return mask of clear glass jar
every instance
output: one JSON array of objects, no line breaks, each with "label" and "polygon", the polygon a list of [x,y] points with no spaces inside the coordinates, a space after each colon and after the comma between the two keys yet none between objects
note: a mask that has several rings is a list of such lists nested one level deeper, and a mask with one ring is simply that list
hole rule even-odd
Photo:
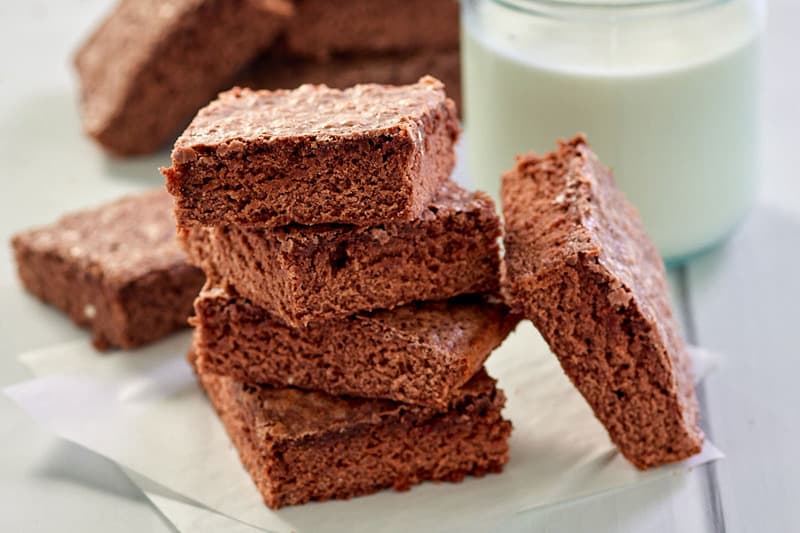
[{"label": "clear glass jar", "polygon": [[474,185],[497,196],[501,174],[513,165],[515,155],[533,150],[540,153],[553,149],[555,141],[583,131],[600,158],[613,169],[618,183],[640,211],[647,228],[668,263],[676,263],[724,239],[743,216],[756,198],[759,145],[759,37],[763,28],[765,5],[764,0],[572,0],[462,0],[462,56],[469,169]]}]

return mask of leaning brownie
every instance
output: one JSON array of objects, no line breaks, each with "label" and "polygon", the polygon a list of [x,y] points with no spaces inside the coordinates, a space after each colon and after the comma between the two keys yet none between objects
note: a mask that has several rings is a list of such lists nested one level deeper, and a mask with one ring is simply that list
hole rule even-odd
[{"label": "leaning brownie", "polygon": [[516,325],[518,318],[510,314],[505,306],[477,296],[462,297],[447,301],[415,303],[393,309],[358,314],[345,318],[314,322],[303,328],[293,328],[276,321],[259,306],[224,289],[206,286],[195,303],[195,346],[201,371],[229,376],[244,382],[296,387],[341,395],[386,399],[441,408],[446,406],[452,392],[471,378]]},{"label": "leaning brownie", "polygon": [[113,152],[124,155],[150,152],[165,145],[217,91],[229,84],[234,75],[275,39],[292,10],[291,2],[285,0],[122,0],[78,52],[75,61],[81,84],[82,117],[85,130],[102,145]]},{"label": "leaning brownie", "polygon": [[448,181],[415,221],[389,223],[368,227],[338,226],[288,227],[269,230],[231,226],[211,228],[198,226],[180,229],[179,234],[192,262],[202,267],[214,282],[233,286],[237,292],[263,307],[284,323],[297,326],[316,320],[347,316],[360,311],[395,307],[412,301],[445,299],[461,294],[497,291],[499,283],[499,246],[500,224],[492,200],[483,193],[468,192]]},{"label": "leaning brownie", "polygon": [[188,263],[184,253],[175,241],[175,226],[170,195],[159,189],[136,196],[131,196],[96,208],[67,215],[52,225],[19,233],[12,240],[20,278],[26,288],[41,299],[65,311],[76,323],[93,331],[95,344],[100,350],[113,346],[132,348],[160,338],[174,330],[186,326],[188,317],[192,314],[192,303],[204,283],[204,273]]},{"label": "leaning brownie", "polygon": [[454,167],[454,145],[460,132],[453,101],[446,97],[441,82],[426,76],[414,84],[405,86],[361,85],[342,90],[308,84],[294,90],[256,91],[236,88],[223,94],[200,112],[177,141],[172,154],[172,167],[162,170],[167,178],[167,188],[175,197],[178,224],[280,226],[292,223],[305,224],[340,223],[370,225],[396,220],[410,220],[419,216]]},{"label": "leaning brownie", "polygon": [[297,0],[296,14],[287,25],[286,40],[288,48],[295,54],[320,58],[325,58],[334,54],[348,54],[408,51],[423,49],[430,50],[458,47],[459,38],[459,5],[457,0],[352,0],[342,1],[320,0]]},{"label": "leaning brownie", "polygon": [[500,416],[505,397],[485,371],[480,371],[474,378],[453,394],[446,412],[382,400],[370,400],[332,396],[290,388],[270,388],[244,384],[231,378],[200,372],[199,378],[249,473],[267,505],[274,508],[316,500],[343,499],[371,493],[389,487],[402,491],[425,480],[460,481],[466,476],[501,471],[508,458],[508,440],[512,425]]},{"label": "leaning brownie", "polygon": [[506,228],[504,286],[509,304],[532,320],[558,357],[567,375],[582,393],[618,448],[636,466],[642,469],[680,460],[699,452],[703,442],[687,350],[672,315],[663,263],[643,228],[638,214],[616,187],[610,171],[600,163],[580,135],[543,157],[532,155],[520,157],[515,168],[503,176],[502,199]]}]

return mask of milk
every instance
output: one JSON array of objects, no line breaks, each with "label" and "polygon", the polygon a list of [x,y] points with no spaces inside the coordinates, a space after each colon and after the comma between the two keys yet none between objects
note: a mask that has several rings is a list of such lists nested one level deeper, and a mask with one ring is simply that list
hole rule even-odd
[{"label": "milk", "polygon": [[620,187],[641,212],[646,227],[664,257],[674,263],[722,239],[754,202],[758,172],[758,38],[760,13],[748,2],[728,2],[725,6],[699,11],[615,21],[549,19],[518,14],[492,1],[466,3],[462,19],[462,45],[469,169],[476,187],[498,195],[500,173],[512,167],[515,155],[532,150],[541,153],[553,149],[556,141],[584,131],[592,147],[613,170]]}]

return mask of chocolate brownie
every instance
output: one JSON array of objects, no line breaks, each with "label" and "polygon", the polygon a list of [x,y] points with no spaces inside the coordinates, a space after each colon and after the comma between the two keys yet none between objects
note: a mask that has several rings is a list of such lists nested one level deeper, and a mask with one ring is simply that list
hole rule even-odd
[{"label": "chocolate brownie", "polygon": [[454,394],[445,412],[383,400],[372,400],[330,396],[320,392],[309,392],[291,388],[273,388],[243,384],[231,378],[200,372],[199,378],[249,473],[267,505],[276,508],[318,500],[343,499],[375,492],[388,487],[403,491],[425,480],[460,481],[467,475],[481,476],[490,472],[500,472],[508,459],[508,440],[512,425],[500,415],[506,398],[485,371],[481,371]]},{"label": "chocolate brownie", "polygon": [[340,226],[292,226],[270,230],[231,226],[210,228],[196,225],[178,230],[192,262],[202,267],[210,278],[219,284],[233,286],[237,292],[263,307],[283,323],[299,326],[314,320],[342,317],[361,311],[392,307],[417,300],[439,300],[466,293],[493,292],[499,288],[499,252],[497,240],[502,230],[492,200],[482,192],[467,192],[449,180],[415,221],[389,223],[368,227]]},{"label": "chocolate brownie", "polygon": [[314,57],[325,57],[339,53],[352,53],[402,51],[424,49],[457,48],[459,40],[459,6],[457,0],[297,0],[296,16],[289,22],[286,37],[289,49],[296,54]]},{"label": "chocolate brownie", "polygon": [[664,268],[657,251],[644,230],[637,212],[616,187],[612,175],[589,148],[583,136],[577,136],[543,157],[528,155],[518,158],[516,167],[503,176],[501,195],[506,226],[504,287],[509,305],[532,320],[559,359],[564,370],[595,412],[624,456],[638,468],[644,469],[687,458],[701,450],[703,439],[687,351],[671,311]]},{"label": "chocolate brownie", "polygon": [[172,154],[172,168],[164,169],[168,190],[175,196],[178,224],[281,226],[291,223],[306,224],[339,223],[370,225],[395,220],[411,220],[420,214],[455,165],[454,146],[460,132],[453,102],[446,97],[441,82],[426,76],[413,85],[397,86],[366,84],[342,90],[308,84],[294,90],[260,91],[236,88],[225,93],[201,111],[177,141]]},{"label": "chocolate brownie", "polygon": [[403,85],[413,83],[425,74],[430,74],[443,82],[447,93],[454,101],[457,108],[461,108],[460,52],[457,47],[444,50],[417,50],[408,52],[341,54],[320,61],[294,56],[272,48],[249,66],[236,80],[238,85],[255,89],[276,89],[299,86],[304,83],[323,84],[337,88],[344,88],[360,83],[373,83],[393,85]]},{"label": "chocolate brownie", "polygon": [[292,4],[286,0],[122,0],[77,53],[75,61],[81,83],[81,105],[85,130],[108,150],[122,155],[146,153],[161,147],[171,140],[199,108],[213,98],[215,92],[228,85],[237,72],[253,59],[275,39],[292,11]]},{"label": "chocolate brownie", "polygon": [[230,291],[207,285],[195,303],[195,348],[200,358],[201,371],[229,376],[244,382],[317,390],[336,395],[349,395],[367,398],[381,398],[435,407],[445,407],[452,392],[475,374],[489,355],[514,328],[518,320],[504,305],[476,296],[461,297],[447,301],[414,303],[391,310],[357,314],[346,318],[314,322],[304,328],[293,328],[276,321],[262,308]]},{"label": "chocolate brownie", "polygon": [[192,313],[192,303],[205,281],[202,271],[188,263],[184,253],[176,242],[171,198],[165,191],[160,189],[125,198],[96,208],[67,215],[52,225],[22,232],[13,237],[12,242],[21,281],[28,290],[42,300],[63,310],[78,324],[92,329],[97,349],[113,347],[132,348],[158,339],[179,328],[187,326],[187,319]]}]

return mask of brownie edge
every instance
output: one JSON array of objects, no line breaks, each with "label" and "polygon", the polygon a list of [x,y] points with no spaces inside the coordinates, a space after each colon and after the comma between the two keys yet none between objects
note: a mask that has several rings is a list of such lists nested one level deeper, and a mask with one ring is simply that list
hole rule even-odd
[{"label": "brownie edge", "polygon": [[195,349],[200,357],[199,368],[204,372],[229,376],[244,382],[317,390],[336,395],[347,395],[365,398],[383,398],[413,404],[444,408],[452,394],[479,370],[491,352],[502,343],[519,321],[519,317],[510,314],[505,306],[480,296],[466,296],[446,301],[414,303],[394,309],[360,313],[346,318],[313,322],[305,327],[295,328],[283,325],[254,303],[227,290],[207,285],[195,302]]},{"label": "brownie edge", "polygon": [[171,167],[163,169],[169,191],[175,197],[177,224],[214,226],[237,225],[271,228],[292,224],[310,225],[331,223],[367,226],[395,220],[412,220],[419,215],[455,166],[454,146],[460,133],[454,102],[445,95],[443,83],[427,75],[414,84],[399,86],[364,84],[340,90],[321,85],[304,85],[294,90],[256,91],[238,88],[225,92],[200,111],[174,145]]},{"label": "brownie edge", "polygon": [[387,401],[337,397],[290,388],[274,388],[245,385],[230,378],[201,372],[198,377],[238,452],[241,460],[267,505],[274,509],[285,506],[332,499],[346,499],[391,487],[402,491],[426,480],[458,482],[468,475],[481,476],[491,472],[500,472],[508,459],[508,440],[512,425],[500,415],[506,398],[485,371],[480,371],[451,401],[449,410],[444,412]]},{"label": "brownie edge", "polygon": [[703,441],[688,352],[671,311],[665,271],[660,256],[644,230],[638,214],[616,187],[612,174],[600,162],[581,135],[567,142],[560,142],[557,150],[541,157],[532,154],[519,157],[515,168],[503,175],[501,194],[506,233],[504,241],[506,253],[502,283],[508,304],[532,320],[558,358],[564,370],[592,408],[623,455],[638,468],[645,469],[684,459],[701,451]]},{"label": "brownie edge", "polygon": [[499,239],[501,226],[493,201],[484,193],[467,191],[448,180],[418,218],[409,222],[395,222],[366,227],[340,226],[286,227],[273,230],[230,226],[213,228],[197,226],[179,229],[179,236],[192,262],[201,267],[215,284],[233,287],[238,293],[262,307],[278,320],[296,327],[320,320],[346,317],[359,312],[377,309],[391,309],[414,301],[447,299],[461,294],[478,293],[496,293],[499,289]]}]

